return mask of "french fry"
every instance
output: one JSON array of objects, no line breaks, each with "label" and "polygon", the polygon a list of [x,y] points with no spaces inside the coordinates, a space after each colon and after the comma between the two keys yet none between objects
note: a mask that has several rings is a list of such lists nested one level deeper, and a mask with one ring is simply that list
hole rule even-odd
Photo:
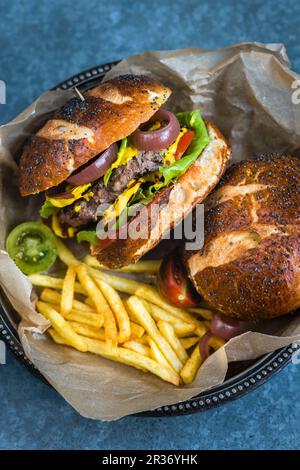
[{"label": "french fry", "polygon": [[105,298],[93,280],[89,275],[86,266],[81,264],[76,269],[79,280],[84,289],[87,293],[92,299],[95,305],[97,312],[104,317],[104,326],[107,338],[107,340],[116,343],[118,338],[117,328],[115,318],[111,309]]},{"label": "french fry", "polygon": [[[49,303],[60,305],[61,301],[61,294],[58,292],[54,290],[48,288],[44,288],[40,296],[40,300],[42,300]],[[75,310],[89,312],[94,312],[95,308],[93,303],[94,310],[86,304],[75,299],[73,299],[72,308]]]},{"label": "french fry", "polygon": [[192,382],[194,379],[199,368],[202,363],[202,357],[201,357],[199,345],[196,345],[190,357],[186,363],[185,364],[180,373],[180,375],[184,383],[184,384],[188,384]]},{"label": "french fry", "polygon": [[[61,290],[63,286],[63,279],[41,274],[32,274],[28,276],[34,286],[44,287]],[[85,291],[80,284],[76,282],[74,287],[74,291],[77,293],[81,294],[85,294]]]},{"label": "french fry", "polygon": [[94,268],[89,267],[89,271],[92,276],[101,280],[112,286],[112,287],[118,291],[129,294],[134,295],[137,289],[143,284],[131,279],[127,279],[122,277],[111,274],[105,273]]},{"label": "french fry", "polygon": [[61,299],[61,294],[58,292],[52,289],[48,288],[44,288],[41,293],[40,296],[40,300],[44,301],[44,302],[53,304],[60,305]]},{"label": "french fry", "polygon": [[129,317],[122,300],[116,290],[108,284],[101,280],[96,278],[94,278],[95,281],[109,305],[114,314],[117,321],[118,326],[119,330],[118,337],[118,342],[123,343],[130,340],[129,339],[131,335],[130,322]]},{"label": "french fry", "polygon": [[[57,312],[61,314],[60,308],[60,304],[49,303],[50,306],[54,308],[53,309],[57,311]],[[39,300],[44,300],[40,298]],[[48,303],[47,301],[46,303]]]},{"label": "french fry", "polygon": [[67,340],[64,340],[52,327],[47,330],[47,332],[51,337],[57,344],[64,345],[73,346],[70,344],[68,344]]},{"label": "french fry", "polygon": [[227,342],[224,339],[213,335],[209,338],[208,343],[208,345],[214,349],[217,350],[223,346]]},{"label": "french fry", "polygon": [[185,350],[180,341],[176,335],[173,327],[170,323],[160,320],[157,325],[158,325],[159,330],[166,340],[170,345],[176,354],[180,361],[184,364],[188,359],[188,355]]},{"label": "french fry", "polygon": [[[179,322],[178,317],[177,317],[154,304],[145,301],[147,307],[150,311],[152,316],[156,321],[160,321],[160,320],[168,322],[173,324]],[[190,325],[190,323],[188,323],[184,322],[185,325]]]},{"label": "french fry", "polygon": [[123,344],[122,347],[129,349],[145,356],[150,357],[150,350],[149,346],[143,344],[137,341],[128,341]]},{"label": "french fry", "polygon": [[146,334],[145,333],[142,337],[134,339],[136,340],[134,341],[136,341],[142,344],[149,345],[149,339],[150,337]]},{"label": "french fry", "polygon": [[158,329],[153,319],[148,311],[145,306],[142,300],[135,296],[131,296],[125,301],[127,306],[136,319],[143,327],[147,332],[151,338],[155,341],[157,345],[167,360],[171,365],[176,372],[178,372],[182,369],[182,364],[173,350],[169,344],[161,334]]},{"label": "french fry", "polygon": [[197,326],[202,327],[201,322],[192,315],[186,311],[180,308],[174,307],[164,300],[159,294],[156,288],[150,285],[144,284],[135,292],[135,295],[144,299],[156,305],[184,322],[191,323]]},{"label": "french fry", "polygon": [[102,265],[100,263],[95,257],[90,255],[86,255],[83,261],[86,264],[91,267],[93,267],[99,269],[109,269],[107,268],[106,268]]},{"label": "french fry", "polygon": [[164,300],[159,294],[156,288],[145,283],[141,283],[130,279],[126,279],[115,275],[102,272],[90,267],[89,270],[93,277],[100,279],[113,287],[118,291],[137,296],[158,306],[177,317],[179,319],[188,323],[194,324],[200,328],[203,328],[202,322],[198,320],[190,313],[180,308],[174,307]]},{"label": "french fry", "polygon": [[[156,274],[159,270],[161,264],[161,260],[147,260],[143,261],[139,261],[134,264],[129,265],[119,269],[114,269],[114,271],[125,272],[130,272],[141,273],[143,272],[152,274]],[[100,264],[98,260],[94,256],[88,255],[84,258],[84,262],[89,266],[99,269],[109,270],[108,268]]]},{"label": "french fry", "polygon": [[204,321],[200,322],[199,321],[200,325],[199,323],[195,330],[195,334],[196,334],[200,337],[204,336],[204,335],[207,331],[209,329],[206,325]]},{"label": "french fry", "polygon": [[135,352],[122,347],[112,347],[106,342],[89,338],[85,338],[89,352],[99,355],[108,359],[123,363],[137,368],[142,370],[151,372],[166,381],[178,386],[180,382],[179,376],[169,368],[167,368],[159,364],[154,360]]},{"label": "french fry", "polygon": [[175,333],[178,337],[184,337],[192,335],[190,334],[195,334],[196,327],[194,325],[181,322],[177,321],[179,322],[174,323],[173,326]]},{"label": "french fry", "polygon": [[161,264],[162,260],[142,260],[121,269],[121,271],[125,272],[146,273],[153,274],[157,274],[159,271]]},{"label": "french fry", "polygon": [[150,347],[150,354],[153,359],[158,363],[164,366],[165,367],[170,368],[173,370],[170,365],[169,363],[161,352],[159,348],[156,344],[154,340],[150,337],[148,335],[148,340]]},{"label": "french fry", "polygon": [[92,313],[80,311],[72,310],[68,315],[66,319],[69,321],[73,321],[85,324],[97,329],[99,329],[103,326],[104,320],[103,316],[97,313]]},{"label": "french fry", "polygon": [[189,308],[188,310],[189,312],[200,316],[206,320],[211,320],[213,316],[213,312],[211,310],[203,308]]},{"label": "french fry", "polygon": [[[198,341],[210,327],[213,312],[206,308],[194,308],[186,310],[172,306],[162,297],[154,286],[112,274],[94,258],[89,255],[84,258],[85,265],[78,260],[62,241],[57,239],[58,256],[68,268],[64,279],[40,274],[32,274],[30,277],[32,284],[44,288],[36,305],[39,312],[51,321],[52,327],[48,330],[49,334],[56,343],[71,346],[82,352],[88,351],[118,362],[133,366],[144,371],[148,371],[175,385],[179,385],[181,378],[185,384],[192,383],[202,362]],[[156,274],[162,261],[141,261],[116,271]],[[224,345],[225,341],[215,336],[211,336],[208,343],[211,348],[217,349]],[[131,295],[124,303],[117,291]],[[80,301],[75,298],[75,293],[86,295],[85,301]],[[186,350],[196,345],[190,357]],[[77,275],[80,282],[76,282]],[[121,345],[117,346],[118,341]]]},{"label": "french fry", "polygon": [[79,264],[80,262],[59,238],[57,238],[57,244],[58,256],[64,264],[65,264],[70,267],[71,266],[75,266]]},{"label": "french fry", "polygon": [[99,329],[91,327],[91,326],[73,321],[68,322],[70,323],[74,330],[75,331],[80,335],[85,336],[90,338],[99,339],[105,341],[106,339],[105,332],[103,328]]},{"label": "french fry", "polygon": [[74,295],[74,289],[76,277],[76,271],[74,266],[70,266],[67,270],[66,276],[65,277],[63,283],[61,298],[61,313],[63,316],[67,316],[70,311],[72,310]]},{"label": "french fry", "polygon": [[184,338],[183,338],[180,340],[183,347],[187,350],[189,349],[196,344],[199,343],[199,337],[195,336],[192,337]]},{"label": "french fry", "polygon": [[131,339],[135,339],[135,338],[139,339],[139,338],[143,337],[144,333],[145,333],[145,329],[141,326],[136,323],[131,321],[130,323],[131,333]]},{"label": "french fry", "polygon": [[92,308],[95,308],[95,305],[93,300],[89,297],[88,297],[84,299],[84,303],[88,306]]},{"label": "french fry", "polygon": [[50,305],[39,300],[36,304],[38,311],[46,317],[51,323],[54,329],[68,344],[72,346],[76,349],[83,352],[87,352],[87,346],[84,340],[76,333],[68,322]]}]

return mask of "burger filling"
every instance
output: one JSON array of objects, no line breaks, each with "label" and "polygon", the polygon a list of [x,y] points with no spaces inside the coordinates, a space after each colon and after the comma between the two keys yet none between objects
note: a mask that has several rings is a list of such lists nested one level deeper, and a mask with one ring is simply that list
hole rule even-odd
[{"label": "burger filling", "polygon": [[97,209],[100,205],[114,202],[120,194],[122,194],[132,180],[137,180],[142,176],[150,172],[158,171],[164,157],[164,153],[157,151],[150,151],[146,152],[141,152],[135,157],[129,160],[126,165],[122,165],[115,170],[106,187],[103,178],[93,184],[90,189],[94,196],[88,201],[84,199],[80,199],[71,205],[62,209],[59,218],[60,222],[64,225],[69,225],[73,227],[78,227],[92,223],[97,221]]},{"label": "burger filling", "polygon": [[97,242],[96,229],[96,223],[101,220],[103,226],[112,222],[120,227],[123,221],[134,214],[135,209],[151,202],[157,192],[175,182],[195,161],[209,142],[208,132],[199,111],[186,112],[175,115],[160,109],[153,118],[130,136],[115,144],[93,161],[82,167],[63,184],[63,192],[58,192],[57,188],[46,193],[46,200],[40,211],[41,216],[45,218],[52,217],[51,224],[56,234],[61,237],[71,237],[76,234],[79,241],[85,240],[93,243]]}]

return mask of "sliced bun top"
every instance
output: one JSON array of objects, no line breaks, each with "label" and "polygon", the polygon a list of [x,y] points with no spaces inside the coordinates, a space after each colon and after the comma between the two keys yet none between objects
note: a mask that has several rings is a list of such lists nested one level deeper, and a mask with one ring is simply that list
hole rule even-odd
[{"label": "sliced bun top", "polygon": [[78,97],[74,97],[58,110],[53,115],[37,133],[29,141],[25,147],[20,160],[19,171],[19,187],[22,196],[38,193],[60,184],[75,170],[106,149],[113,143],[129,135],[150,118],[166,101],[171,94],[171,90],[150,77],[142,75],[122,75],[97,86],[84,94],[84,102]]}]

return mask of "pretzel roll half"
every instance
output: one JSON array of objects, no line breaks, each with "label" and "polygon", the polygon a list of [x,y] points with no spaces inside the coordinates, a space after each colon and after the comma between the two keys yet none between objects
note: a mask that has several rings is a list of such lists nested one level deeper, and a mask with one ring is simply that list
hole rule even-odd
[{"label": "pretzel roll half", "polygon": [[216,309],[228,316],[243,320],[268,319],[289,313],[300,307],[300,159],[288,155],[282,156],[272,155],[261,157],[255,160],[242,162],[230,168],[206,203],[205,230],[205,244],[199,252],[185,251],[183,255],[190,276],[200,294]]}]

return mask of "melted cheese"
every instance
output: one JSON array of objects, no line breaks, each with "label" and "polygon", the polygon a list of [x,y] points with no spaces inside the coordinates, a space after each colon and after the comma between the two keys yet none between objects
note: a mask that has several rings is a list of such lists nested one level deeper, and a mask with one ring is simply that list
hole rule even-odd
[{"label": "melted cheese", "polygon": [[57,215],[53,215],[52,218],[51,223],[51,227],[56,236],[60,237],[61,238],[73,238],[77,231],[76,229],[72,227],[68,227],[67,229],[63,229],[62,226],[61,226],[58,218]]},{"label": "melted cheese", "polygon": [[111,171],[119,167],[120,166],[126,165],[128,161],[139,154],[139,150],[134,147],[130,145],[127,145],[127,147],[123,149],[119,150],[117,159],[111,166],[109,170],[110,174],[112,172]]},{"label": "melted cheese", "polygon": [[51,197],[46,195],[46,200],[50,202],[54,207],[61,208],[65,207],[71,204],[77,200],[81,198],[83,198],[87,200],[88,201],[94,195],[91,191],[85,194],[84,194],[87,189],[91,187],[91,183],[89,183],[84,185],[74,187],[73,189],[69,190],[70,194],[72,194],[72,197],[68,198],[57,198]]},{"label": "melted cheese", "polygon": [[161,123],[158,121],[157,121],[147,130],[150,131],[154,131],[161,128]]},{"label": "melted cheese", "polygon": [[187,132],[187,128],[182,128],[177,138],[174,142],[174,143],[169,146],[165,154],[165,156],[163,162],[164,166],[166,166],[166,164],[170,164],[169,165],[175,162],[175,155],[177,148],[179,142],[182,136]]},{"label": "melted cheese", "polygon": [[120,152],[120,156],[118,157],[118,161],[120,157],[120,164],[118,165],[124,165],[132,158],[138,155],[139,151],[139,150],[134,147],[130,145],[127,146],[127,147]]},{"label": "melted cheese", "polygon": [[123,193],[119,195],[115,202],[103,213],[103,219],[105,220],[105,224],[119,217],[122,212],[126,207],[128,203],[132,197],[137,191],[142,183],[142,181],[136,181],[138,182],[131,181],[128,186]]}]

